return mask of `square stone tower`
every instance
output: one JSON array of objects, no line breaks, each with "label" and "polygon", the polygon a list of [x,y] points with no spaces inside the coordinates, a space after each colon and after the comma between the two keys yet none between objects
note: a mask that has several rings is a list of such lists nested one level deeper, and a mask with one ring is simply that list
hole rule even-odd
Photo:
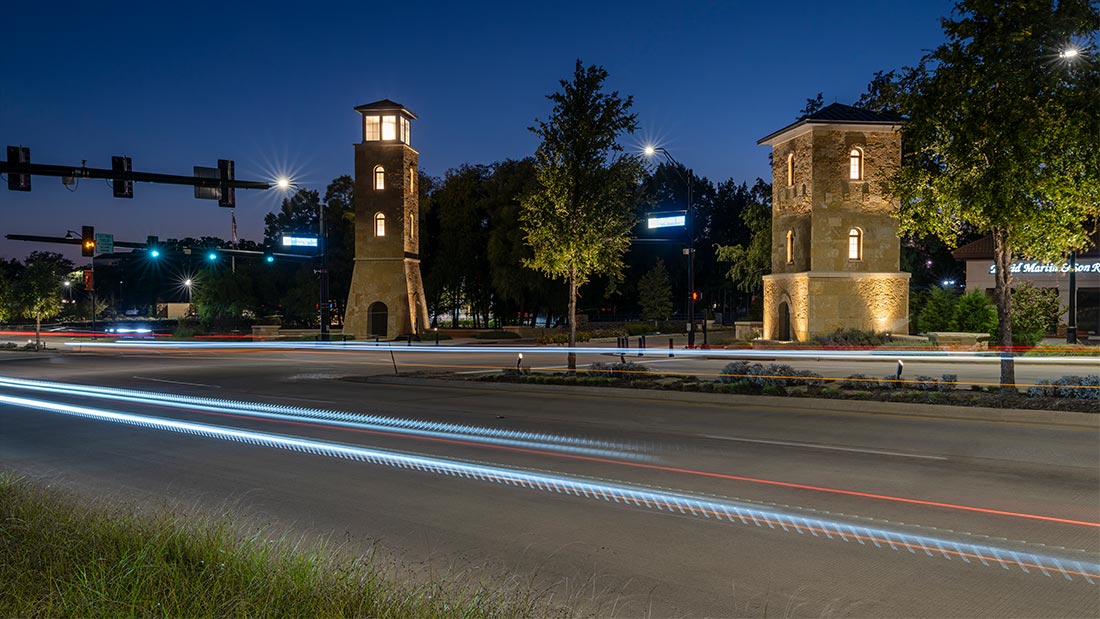
[{"label": "square stone tower", "polygon": [[802,341],[846,327],[877,332],[908,333],[908,273],[899,272],[900,242],[895,216],[901,203],[887,195],[886,181],[901,166],[900,118],[835,103],[757,141],[773,148],[772,274],[764,276],[764,339]]},{"label": "square stone tower", "polygon": [[382,100],[354,108],[362,115],[362,141],[355,145],[355,260],[345,319],[345,332],[359,339],[392,339],[408,333],[419,334],[428,324],[418,250],[418,152],[410,146],[411,121],[418,118],[402,105],[389,100]]}]

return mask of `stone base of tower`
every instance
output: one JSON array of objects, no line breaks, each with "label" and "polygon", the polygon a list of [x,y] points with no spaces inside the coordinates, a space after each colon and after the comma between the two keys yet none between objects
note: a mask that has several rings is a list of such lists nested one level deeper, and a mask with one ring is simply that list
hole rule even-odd
[{"label": "stone base of tower", "polygon": [[344,323],[344,333],[353,336],[357,340],[391,340],[406,334],[423,332],[428,324],[427,311],[418,260],[409,258],[401,259],[367,259],[355,258]]},{"label": "stone base of tower", "polygon": [[908,334],[908,295],[910,274],[902,272],[866,273],[802,272],[764,276],[764,339],[786,341],[806,341],[815,336],[828,334],[840,329],[856,329],[881,333]]}]

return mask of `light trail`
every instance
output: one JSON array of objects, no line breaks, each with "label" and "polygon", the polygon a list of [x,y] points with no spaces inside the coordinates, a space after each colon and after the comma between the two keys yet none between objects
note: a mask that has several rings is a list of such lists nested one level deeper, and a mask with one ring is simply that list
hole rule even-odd
[{"label": "light trail", "polygon": [[491,429],[475,426],[450,424],[254,402],[245,402],[65,383],[55,383],[0,376],[0,386],[32,391],[106,399],[259,418],[279,419],[294,422],[305,419],[331,426],[424,437],[442,441],[483,443],[521,451],[546,454],[557,450],[562,457],[600,463],[688,475],[908,504],[1071,525],[1100,528],[1100,523],[1065,518],[836,488],[693,469],[658,464],[628,443],[583,439],[558,435]]},{"label": "light trail", "polygon": [[[340,352],[355,351],[443,354],[493,353],[500,354],[567,354],[629,355],[633,361],[640,349],[654,358],[668,354],[668,349],[660,348],[580,347],[514,346],[443,346],[425,345],[409,346],[404,344],[349,342],[187,342],[119,341],[115,342],[68,342],[64,344],[77,350],[87,349],[217,350],[233,350],[254,352],[275,350]],[[681,357],[705,357],[729,359],[754,359],[807,358],[819,360],[861,360],[958,361],[1000,363],[1003,354],[997,351],[982,354],[969,351],[857,350],[823,350],[673,349],[674,355]],[[1091,356],[1084,356],[1014,358],[1017,362],[1042,363],[1091,362],[1098,359]]]},{"label": "light trail", "polygon": [[748,525],[805,534],[867,546],[868,542],[879,550],[886,546],[897,552],[903,549],[914,555],[920,550],[930,557],[959,558],[969,564],[973,558],[988,568],[996,564],[1007,570],[1014,566],[1027,574],[1034,569],[1049,577],[1053,571],[1072,581],[1076,575],[1092,586],[1100,577],[1100,563],[1073,557],[1039,554],[1013,547],[974,544],[950,538],[920,535],[843,521],[807,517],[779,510],[763,509],[752,505],[636,486],[462,461],[198,423],[181,421],[5,395],[0,394],[0,402],[18,407],[178,433],[429,473],[492,482],[512,486],[682,515]]},{"label": "light trail", "polygon": [[198,397],[66,383],[39,381],[0,376],[0,386],[14,389],[93,398],[236,415],[247,418],[299,421],[306,419],[318,425],[442,439],[460,439],[468,442],[507,446],[535,450],[552,450],[597,457],[633,460],[651,460],[632,445],[624,442],[593,440],[546,433],[515,431],[446,423],[262,403]]}]

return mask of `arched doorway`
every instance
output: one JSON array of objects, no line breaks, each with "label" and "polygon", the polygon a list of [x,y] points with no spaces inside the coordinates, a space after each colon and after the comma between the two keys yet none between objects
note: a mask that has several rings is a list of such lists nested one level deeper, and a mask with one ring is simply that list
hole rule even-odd
[{"label": "arched doorway", "polygon": [[386,337],[388,333],[388,310],[386,305],[379,301],[371,304],[368,308],[368,334],[372,336]]},{"label": "arched doorway", "polygon": [[790,314],[789,305],[785,300],[778,305],[778,330],[777,339],[781,341],[791,341],[790,322]]}]

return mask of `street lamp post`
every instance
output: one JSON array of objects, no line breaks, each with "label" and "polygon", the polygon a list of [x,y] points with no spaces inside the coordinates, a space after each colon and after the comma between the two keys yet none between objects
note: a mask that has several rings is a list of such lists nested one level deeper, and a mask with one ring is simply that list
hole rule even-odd
[{"label": "street lamp post", "polygon": [[318,271],[320,280],[319,289],[320,331],[319,335],[320,341],[330,341],[329,287],[329,278],[327,266],[327,229],[325,223],[325,203],[321,201],[318,208],[319,214],[319,243],[320,263]]},{"label": "street lamp post", "polygon": [[688,257],[688,313],[689,317],[688,348],[694,348],[695,340],[695,324],[694,305],[695,297],[694,274],[694,222],[692,201],[693,183],[693,170],[684,168],[664,147],[646,146],[644,152],[648,157],[658,153],[662,155],[665,159],[681,176],[687,187],[687,197],[686,220],[688,236],[688,246],[685,251]]}]

